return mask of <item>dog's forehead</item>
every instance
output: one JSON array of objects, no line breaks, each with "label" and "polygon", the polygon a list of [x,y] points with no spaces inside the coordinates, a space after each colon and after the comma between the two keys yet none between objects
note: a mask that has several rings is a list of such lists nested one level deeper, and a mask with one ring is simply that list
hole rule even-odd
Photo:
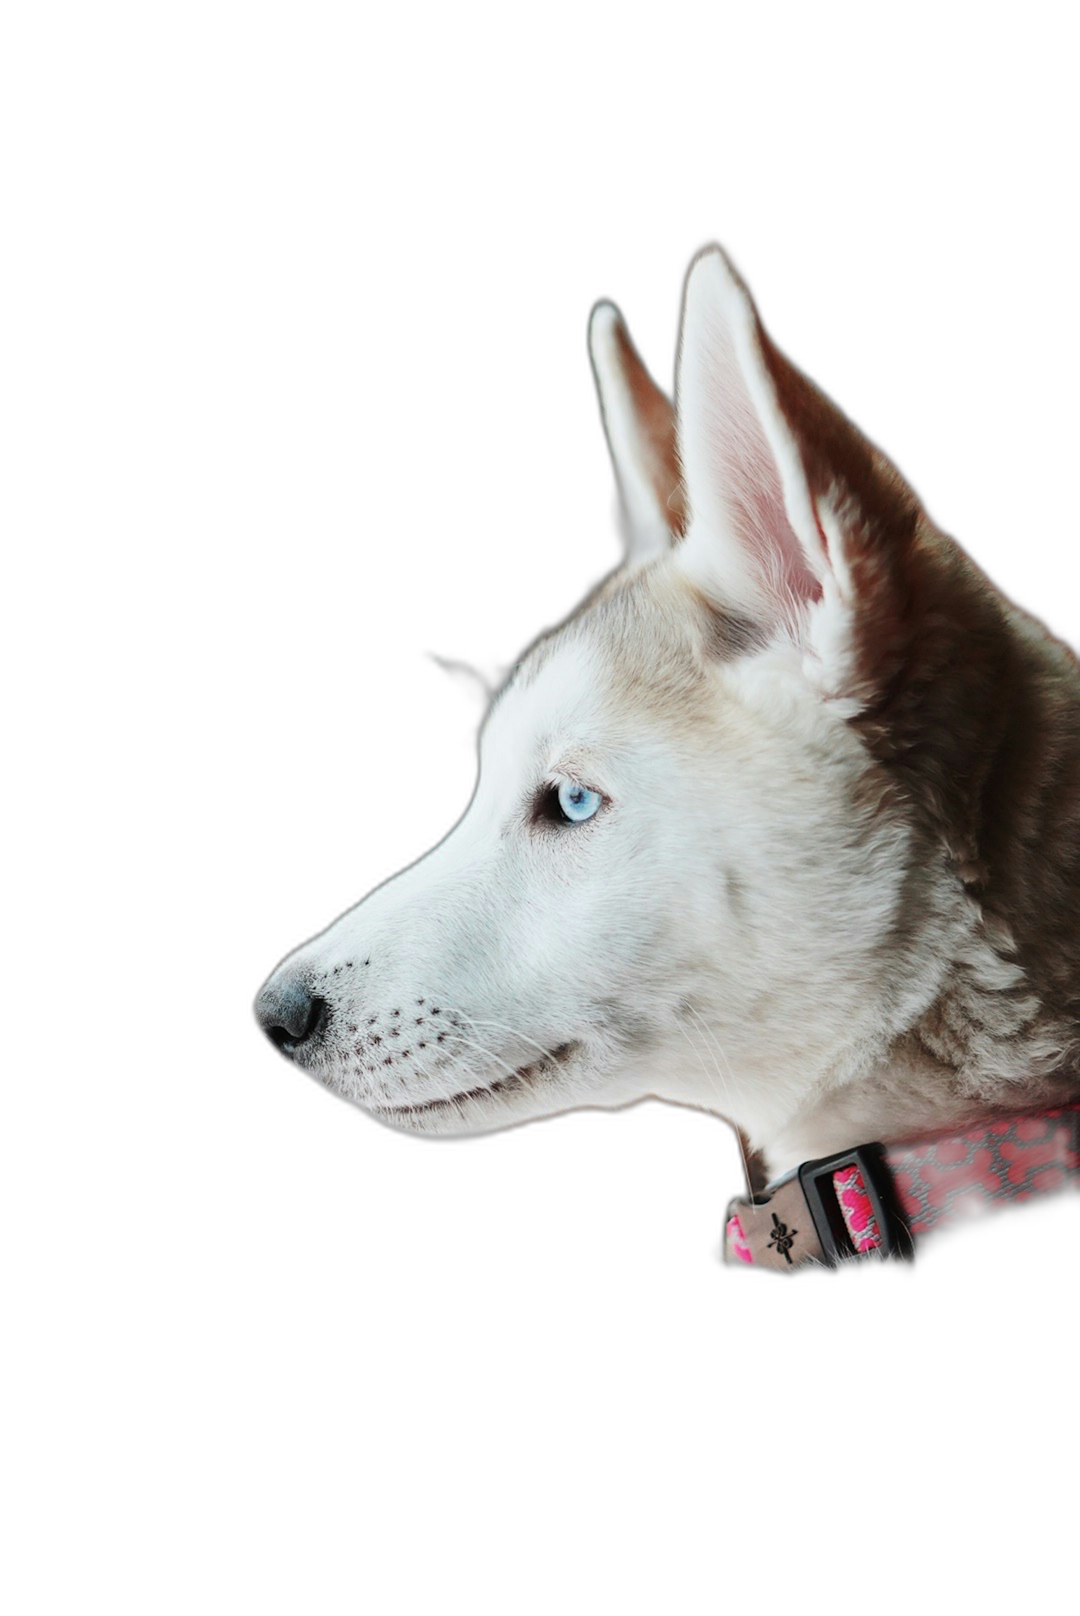
[{"label": "dog's forehead", "polygon": [[498,757],[501,765],[517,761],[542,768],[554,766],[556,752],[596,734],[605,706],[606,669],[592,638],[575,625],[546,638],[525,657],[496,699],[485,723],[482,745],[485,753]]},{"label": "dog's forehead", "polygon": [[539,768],[565,767],[575,751],[600,752],[643,723],[669,732],[693,720],[707,684],[701,652],[701,625],[684,590],[674,593],[662,577],[636,577],[604,590],[562,627],[539,640],[523,658],[491,709],[485,728],[484,750],[503,762],[526,759]]}]

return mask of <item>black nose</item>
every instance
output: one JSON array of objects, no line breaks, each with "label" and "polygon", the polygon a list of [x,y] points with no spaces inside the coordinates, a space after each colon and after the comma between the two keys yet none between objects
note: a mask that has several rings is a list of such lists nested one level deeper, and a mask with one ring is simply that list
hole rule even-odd
[{"label": "black nose", "polygon": [[255,1005],[256,1017],[269,1038],[285,1055],[292,1055],[302,1045],[311,1040],[324,1024],[328,1015],[328,1006],[325,1000],[310,993],[300,977],[274,977],[261,991]]}]

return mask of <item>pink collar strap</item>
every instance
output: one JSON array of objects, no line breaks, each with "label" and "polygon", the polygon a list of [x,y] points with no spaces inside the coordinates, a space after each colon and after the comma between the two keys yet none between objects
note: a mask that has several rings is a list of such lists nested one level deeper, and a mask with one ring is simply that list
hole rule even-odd
[{"label": "pink collar strap", "polygon": [[806,1263],[831,1266],[845,1257],[909,1256],[928,1234],[973,1212],[1080,1185],[1080,1102],[1036,1113],[1015,1114],[980,1124],[961,1134],[940,1134],[889,1145],[871,1144],[803,1165],[768,1188],[762,1197],[731,1202],[726,1223],[725,1261],[787,1272]]}]

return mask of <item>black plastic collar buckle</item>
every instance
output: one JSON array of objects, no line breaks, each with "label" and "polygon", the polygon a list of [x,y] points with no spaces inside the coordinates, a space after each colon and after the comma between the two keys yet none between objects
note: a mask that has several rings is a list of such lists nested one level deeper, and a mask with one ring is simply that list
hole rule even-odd
[{"label": "black plastic collar buckle", "polygon": [[[912,1240],[898,1202],[882,1144],[871,1143],[825,1158],[804,1163],[798,1170],[798,1175],[828,1266],[835,1266],[837,1261],[855,1256],[908,1257],[912,1256]],[[870,1252],[860,1254],[852,1243],[833,1184],[833,1173],[852,1166],[858,1168],[875,1219],[881,1243]]]}]

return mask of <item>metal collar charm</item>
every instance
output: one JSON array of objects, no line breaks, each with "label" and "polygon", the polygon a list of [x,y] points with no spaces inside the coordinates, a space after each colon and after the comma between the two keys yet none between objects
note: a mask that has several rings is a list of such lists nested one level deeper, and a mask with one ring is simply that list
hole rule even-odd
[{"label": "metal collar charm", "polygon": [[808,1263],[831,1266],[843,1258],[909,1256],[929,1233],[972,1212],[1080,1184],[1080,1103],[992,1120],[960,1134],[940,1134],[892,1145],[869,1144],[804,1165],[774,1184],[759,1199],[733,1201],[727,1210],[725,1261],[787,1271]]}]

